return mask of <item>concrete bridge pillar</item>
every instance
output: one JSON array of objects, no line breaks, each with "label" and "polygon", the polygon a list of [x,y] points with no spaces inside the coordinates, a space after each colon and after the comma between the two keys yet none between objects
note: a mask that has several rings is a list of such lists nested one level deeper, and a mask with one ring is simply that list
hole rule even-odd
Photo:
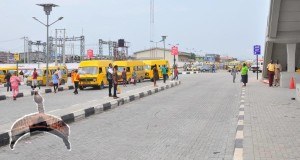
[{"label": "concrete bridge pillar", "polygon": [[287,72],[294,73],[295,71],[296,54],[296,50],[297,44],[287,44]]}]

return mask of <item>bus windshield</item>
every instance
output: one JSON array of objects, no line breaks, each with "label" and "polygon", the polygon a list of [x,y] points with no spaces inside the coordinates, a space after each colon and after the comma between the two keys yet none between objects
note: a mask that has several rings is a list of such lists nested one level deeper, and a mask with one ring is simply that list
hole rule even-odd
[{"label": "bus windshield", "polygon": [[81,75],[87,74],[91,74],[94,75],[98,73],[98,71],[97,67],[81,67],[80,69],[79,67],[78,73]]}]

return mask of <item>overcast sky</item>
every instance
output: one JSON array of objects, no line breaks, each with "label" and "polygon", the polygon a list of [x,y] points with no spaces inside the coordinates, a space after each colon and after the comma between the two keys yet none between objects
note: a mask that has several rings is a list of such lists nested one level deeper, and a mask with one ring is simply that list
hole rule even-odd
[{"label": "overcast sky", "polygon": [[[46,1],[40,0],[0,0],[0,51],[23,52],[23,42],[20,38],[26,36],[33,41],[39,40],[46,41],[46,28],[31,18],[36,17],[45,22],[46,17],[41,7],[34,5],[40,3],[54,3],[60,6],[51,12],[50,21],[54,21],[59,17],[63,15],[64,19],[51,26],[50,34],[54,35],[54,29],[66,28],[67,32],[67,36],[79,36],[83,33],[86,38],[86,49],[94,49],[94,53],[98,51],[97,47],[98,39],[109,40],[117,40],[121,38],[131,42],[130,53],[150,47],[150,0],[50,0]],[[250,59],[254,58],[252,49],[254,44],[261,44],[264,49],[264,44],[270,0],[155,0],[155,41],[161,40],[161,35],[168,35],[166,44],[174,44],[178,43],[180,50],[185,51],[194,50],[201,54],[208,53],[216,53],[246,59]],[[79,43],[75,43],[75,48],[78,55]],[[70,52],[70,47],[67,47],[66,52]],[[105,47],[104,51],[106,55],[108,51]],[[158,46],[163,47],[162,42]]]}]

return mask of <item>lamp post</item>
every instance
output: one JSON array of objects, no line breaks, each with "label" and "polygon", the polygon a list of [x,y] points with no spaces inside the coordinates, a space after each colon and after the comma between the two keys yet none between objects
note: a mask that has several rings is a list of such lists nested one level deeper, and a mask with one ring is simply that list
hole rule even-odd
[{"label": "lamp post", "polygon": [[49,27],[58,21],[62,20],[64,18],[62,17],[58,18],[57,20],[50,24],[49,23],[49,18],[50,12],[51,12],[53,7],[58,7],[58,5],[49,3],[50,4],[36,4],[39,6],[43,7],[46,15],[47,17],[47,22],[46,24],[42,22],[35,17],[32,18],[37,21],[45,26],[46,26],[47,30],[47,39],[46,60],[46,86],[48,86],[49,79],[48,74],[49,70],[48,72],[49,64]]},{"label": "lamp post", "polygon": [[164,43],[164,61],[165,59],[165,41],[167,36],[162,36],[162,40]]}]

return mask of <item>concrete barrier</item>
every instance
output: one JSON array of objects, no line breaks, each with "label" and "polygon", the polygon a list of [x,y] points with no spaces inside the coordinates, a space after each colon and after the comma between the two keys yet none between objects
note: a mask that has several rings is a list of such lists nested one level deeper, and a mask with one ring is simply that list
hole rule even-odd
[{"label": "concrete barrier", "polygon": [[58,91],[63,91],[65,89],[62,87],[58,87]]},{"label": "concrete barrier", "polygon": [[52,91],[52,89],[48,88],[49,89],[45,89],[45,93],[51,93]]},{"label": "concrete barrier", "polygon": [[6,100],[6,95],[0,95],[0,102],[2,100]]},{"label": "concrete barrier", "polygon": [[70,90],[74,89],[74,86],[68,86],[69,91]]},{"label": "concrete barrier", "polygon": [[24,97],[24,95],[21,91],[21,93],[18,93],[17,98]]}]

